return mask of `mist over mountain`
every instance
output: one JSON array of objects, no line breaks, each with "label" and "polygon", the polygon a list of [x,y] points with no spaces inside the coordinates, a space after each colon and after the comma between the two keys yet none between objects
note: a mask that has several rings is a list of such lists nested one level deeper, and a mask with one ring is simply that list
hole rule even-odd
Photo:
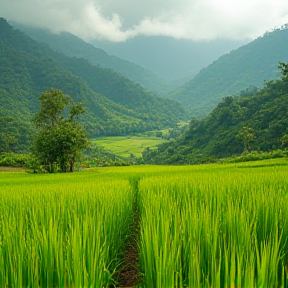
[{"label": "mist over mountain", "polygon": [[216,60],[222,55],[235,49],[246,43],[245,41],[227,40],[215,40],[198,42],[190,40],[184,40],[161,36],[148,37],[146,36],[141,36],[119,43],[103,41],[92,41],[91,43],[97,47],[101,48],[110,54],[135,63],[150,70],[158,76],[168,79],[172,79],[191,78],[197,74],[202,68],[204,68]]},{"label": "mist over mountain", "polygon": [[92,64],[101,66],[103,68],[109,68],[141,85],[150,91],[164,95],[179,87],[184,84],[186,79],[176,81],[172,81],[156,75],[148,69],[142,67],[136,64],[118,57],[110,55],[105,51],[94,46],[88,43],[76,36],[67,32],[57,33],[59,34],[53,33],[47,29],[43,29],[22,25],[12,20],[11,25],[23,32],[33,39],[40,43],[47,43],[53,50],[61,52],[70,57],[75,57],[87,59]]},{"label": "mist over mountain", "polygon": [[[0,124],[8,127],[6,135],[13,134],[23,148],[29,144],[28,134],[32,137],[32,127],[31,119],[39,107],[39,95],[52,88],[58,89],[71,96],[75,101],[84,103],[87,113],[83,118],[84,123],[91,137],[99,135],[124,135],[176,125],[179,120],[183,119],[184,111],[179,102],[165,98],[161,98],[146,90],[141,86],[109,69],[101,68],[91,64],[87,60],[74,57],[72,58],[51,49],[45,44],[40,44],[8,24],[5,19],[0,17]],[[13,151],[19,151],[18,146]]]}]

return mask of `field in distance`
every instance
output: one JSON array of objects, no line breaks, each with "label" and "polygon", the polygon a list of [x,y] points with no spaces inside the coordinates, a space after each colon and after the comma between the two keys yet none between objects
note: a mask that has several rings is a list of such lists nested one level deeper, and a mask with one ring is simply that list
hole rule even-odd
[{"label": "field in distance", "polygon": [[135,157],[141,157],[143,151],[148,148],[151,149],[156,149],[157,145],[161,144],[166,141],[159,137],[151,136],[116,136],[112,137],[101,137],[95,138],[92,142],[101,147],[105,148],[105,151],[109,152],[121,157],[128,158],[132,155]]}]

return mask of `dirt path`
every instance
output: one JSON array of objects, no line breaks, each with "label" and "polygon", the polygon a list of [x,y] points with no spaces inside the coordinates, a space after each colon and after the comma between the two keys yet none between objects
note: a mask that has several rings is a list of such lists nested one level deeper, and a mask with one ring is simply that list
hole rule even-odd
[{"label": "dirt path", "polygon": [[119,287],[128,287],[132,288],[134,286],[138,283],[140,279],[139,266],[139,252],[137,248],[140,235],[140,225],[141,221],[140,216],[138,204],[138,187],[139,179],[135,178],[136,179],[131,179],[130,183],[134,192],[133,211],[133,223],[131,223],[131,233],[130,237],[127,241],[125,246],[125,250],[124,263],[123,267],[120,271],[118,277]]},{"label": "dirt path", "polygon": [[139,256],[138,252],[136,248],[138,243],[134,240],[132,240],[127,243],[125,256],[124,261],[124,265],[119,274],[118,279],[119,283],[119,287],[131,287],[136,286],[139,280]]}]

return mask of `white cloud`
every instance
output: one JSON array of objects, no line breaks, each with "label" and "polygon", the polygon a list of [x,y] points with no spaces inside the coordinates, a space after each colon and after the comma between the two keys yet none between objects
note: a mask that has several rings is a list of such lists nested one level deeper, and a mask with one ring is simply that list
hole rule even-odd
[{"label": "white cloud", "polygon": [[114,41],[124,41],[129,38],[139,35],[164,35],[179,38],[198,40],[209,40],[218,38],[241,39],[249,39],[257,37],[266,31],[282,25],[288,22],[288,1],[284,0],[0,0],[1,13],[4,18],[22,23],[50,29],[57,32],[62,31],[67,31],[77,35],[87,40],[96,38]]}]

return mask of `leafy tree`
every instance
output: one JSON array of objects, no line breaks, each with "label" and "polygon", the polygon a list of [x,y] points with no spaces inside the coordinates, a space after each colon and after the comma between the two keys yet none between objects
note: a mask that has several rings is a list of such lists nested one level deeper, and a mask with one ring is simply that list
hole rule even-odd
[{"label": "leafy tree", "polygon": [[[85,111],[81,103],[73,103],[72,98],[66,95],[65,96],[61,90],[51,90],[40,95],[40,100],[41,106],[39,111],[33,120],[36,126],[39,130],[35,137],[34,146],[34,153],[40,161],[46,171],[50,173],[55,172],[59,169],[63,172],[73,172],[75,162],[83,150],[88,147],[89,143],[85,130],[78,122],[79,116],[85,112]],[[66,119],[64,116],[66,113]]]},{"label": "leafy tree", "polygon": [[249,151],[251,144],[255,139],[255,135],[253,133],[253,129],[249,127],[244,126],[239,132],[236,137],[241,140],[244,146],[244,153],[250,152]]},{"label": "leafy tree", "polygon": [[288,63],[286,63],[280,62],[278,66],[279,70],[281,70],[282,75],[281,78],[283,82],[287,82],[288,80]]}]

